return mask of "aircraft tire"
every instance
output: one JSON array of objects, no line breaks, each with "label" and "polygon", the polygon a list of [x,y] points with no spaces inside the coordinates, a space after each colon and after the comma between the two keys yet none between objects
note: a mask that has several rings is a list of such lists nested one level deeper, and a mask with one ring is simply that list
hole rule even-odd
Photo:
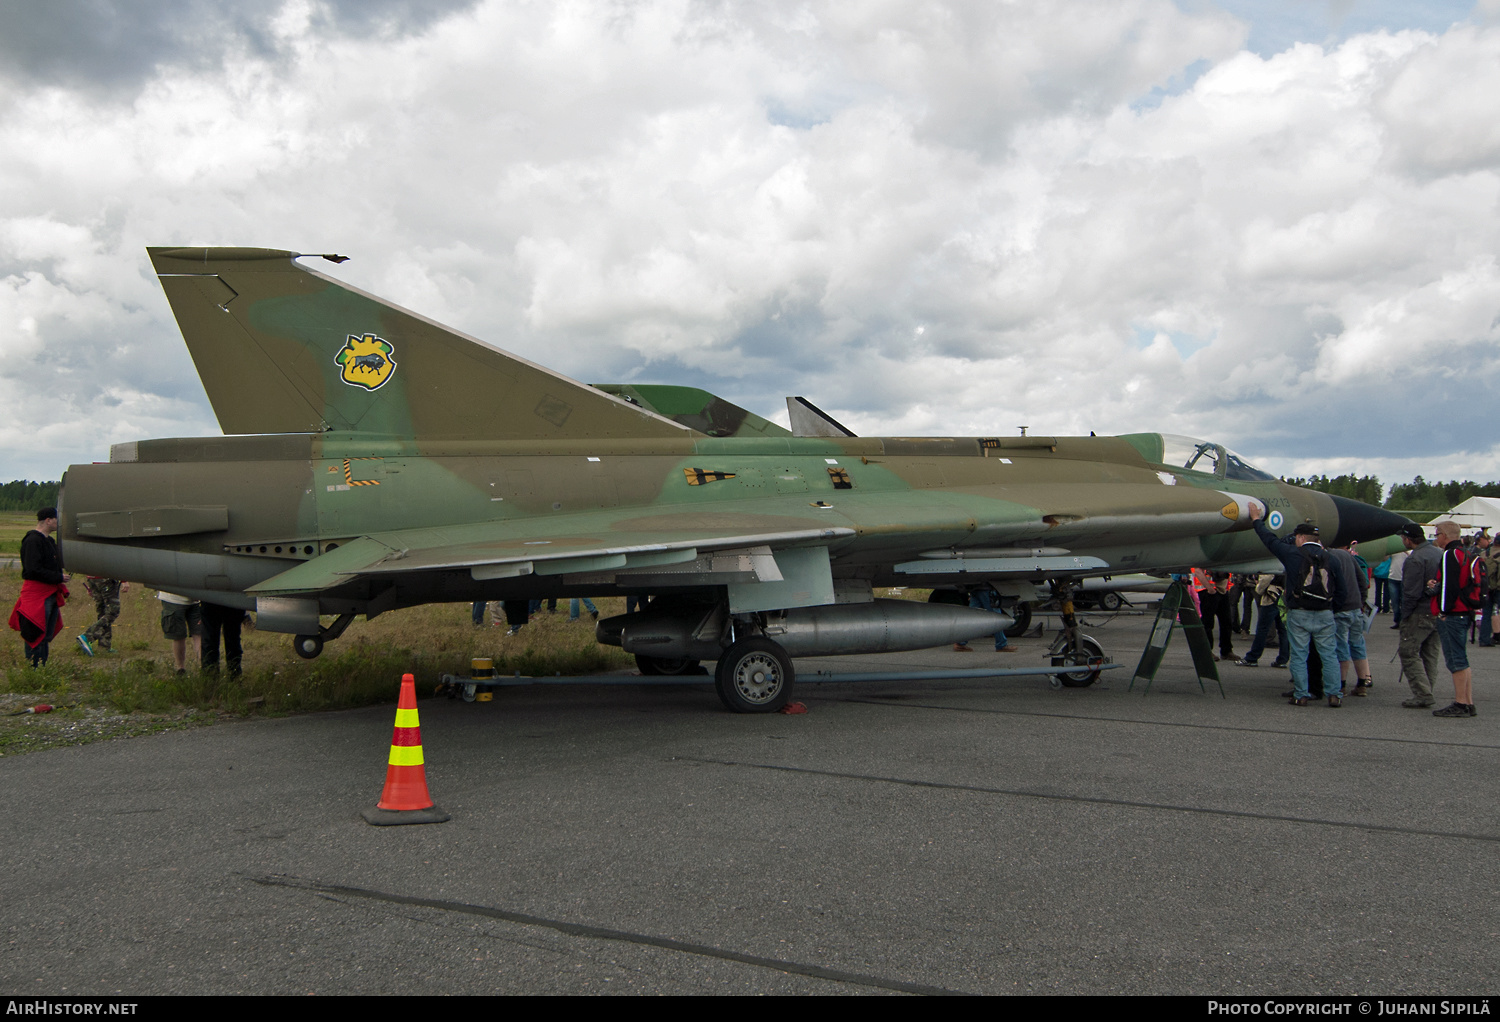
[{"label": "aircraft tire", "polygon": [[323,649],[324,643],[321,637],[316,635],[296,635],[293,641],[293,647],[298,656],[304,659],[313,659],[319,656]]},{"label": "aircraft tire", "polygon": [[693,659],[679,659],[659,658],[636,654],[635,659],[638,669],[643,676],[671,676],[701,673],[699,660]]},{"label": "aircraft tire", "polygon": [[794,668],[784,649],[773,641],[758,636],[734,642],[717,662],[715,674],[716,691],[727,709],[737,713],[770,713],[779,711],[790,699],[795,679]]},{"label": "aircraft tire", "polygon": [[967,607],[969,603],[968,594],[952,589],[935,589],[931,591],[927,603]]},{"label": "aircraft tire", "polygon": [[1008,609],[1015,622],[1012,626],[1004,630],[1006,635],[1013,638],[1023,636],[1032,625],[1032,607],[1030,603],[1017,601]]},{"label": "aircraft tire", "polygon": [[[1062,687],[1082,688],[1094,684],[1100,676],[1101,671],[1084,669],[1080,671],[1056,675]],[[1085,658],[1103,657],[1103,650],[1099,643],[1088,636],[1081,636],[1079,643],[1079,651]],[[1064,649],[1064,655],[1074,654],[1074,649]]]},{"label": "aircraft tire", "polygon": [[1106,612],[1115,612],[1119,610],[1123,604],[1123,599],[1117,592],[1103,592],[1098,598],[1097,602],[1100,609]]}]

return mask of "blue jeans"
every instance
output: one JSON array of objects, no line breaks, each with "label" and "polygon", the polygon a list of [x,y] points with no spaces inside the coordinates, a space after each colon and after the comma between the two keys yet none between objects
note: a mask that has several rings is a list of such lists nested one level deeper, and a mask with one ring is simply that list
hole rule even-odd
[{"label": "blue jeans", "polygon": [[485,609],[487,605],[485,601],[476,601],[472,603],[471,614],[472,624],[476,626],[481,626],[484,621]]},{"label": "blue jeans", "polygon": [[1393,625],[1398,625],[1401,619],[1402,591],[1402,584],[1400,580],[1387,580],[1389,594],[1388,598],[1392,609]]},{"label": "blue jeans", "polygon": [[580,614],[580,600],[590,613],[597,616],[598,612],[597,609],[590,599],[586,598],[572,598],[570,602],[570,621],[579,619]]},{"label": "blue jeans", "polygon": [[1452,674],[1470,667],[1466,654],[1467,636],[1470,625],[1469,615],[1449,614],[1436,619],[1436,628],[1441,644],[1446,668]]},{"label": "blue jeans", "polygon": [[1258,607],[1256,629],[1252,644],[1244,659],[1247,663],[1257,663],[1264,651],[1273,626],[1278,634],[1278,650],[1277,661],[1284,661],[1288,654],[1288,645],[1285,628],[1280,618],[1277,605]]},{"label": "blue jeans", "polygon": [[1331,610],[1315,610],[1291,609],[1287,612],[1286,628],[1290,647],[1289,667],[1292,673],[1294,698],[1310,698],[1307,663],[1310,645],[1315,645],[1322,662],[1322,682],[1325,695],[1332,697],[1340,693],[1335,616]]},{"label": "blue jeans", "polygon": [[[992,590],[986,587],[976,590],[970,594],[969,606],[998,613],[994,605],[994,595]],[[1000,650],[1009,645],[1009,639],[1003,629],[994,633],[995,650]]]},{"label": "blue jeans", "polygon": [[1337,656],[1340,663],[1367,659],[1364,625],[1365,618],[1361,609],[1335,612]]}]

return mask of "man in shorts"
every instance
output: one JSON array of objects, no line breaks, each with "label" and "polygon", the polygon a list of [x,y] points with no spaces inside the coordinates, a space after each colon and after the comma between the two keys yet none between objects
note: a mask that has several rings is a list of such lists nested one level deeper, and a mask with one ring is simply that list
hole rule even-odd
[{"label": "man in shorts", "polygon": [[1476,717],[1472,691],[1472,670],[1468,662],[1466,649],[1474,612],[1477,608],[1477,586],[1466,593],[1461,581],[1471,566],[1472,550],[1463,550],[1459,542],[1460,530],[1455,522],[1445,521],[1438,524],[1434,544],[1443,551],[1435,583],[1432,587],[1431,610],[1436,619],[1436,629],[1441,645],[1445,666],[1452,676],[1456,700],[1447,707],[1432,712],[1438,717]]},{"label": "man in shorts", "polygon": [[1354,551],[1355,543],[1351,539],[1341,547],[1328,550],[1329,560],[1340,574],[1344,597],[1335,608],[1336,645],[1342,687],[1348,692],[1350,668],[1354,673],[1355,686],[1351,695],[1365,697],[1373,683],[1368,661],[1365,637],[1367,598],[1369,579],[1367,564]]},{"label": "man in shorts", "polygon": [[158,597],[161,603],[161,624],[164,637],[171,641],[174,664],[177,675],[185,675],[186,659],[186,641],[190,634],[194,638],[195,652],[201,661],[202,650],[201,645],[202,632],[201,609],[198,602],[185,597],[159,590]]}]

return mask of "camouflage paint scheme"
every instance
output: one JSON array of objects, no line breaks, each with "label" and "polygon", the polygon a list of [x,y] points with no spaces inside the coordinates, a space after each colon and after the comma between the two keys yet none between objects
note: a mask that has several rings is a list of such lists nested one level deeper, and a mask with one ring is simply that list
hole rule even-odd
[{"label": "camouflage paint scheme", "polygon": [[1246,517],[1251,499],[1266,504],[1276,533],[1313,521],[1329,536],[1385,537],[1405,521],[1400,516],[1276,481],[1210,443],[1192,469],[1165,461],[1172,438],[1147,433],[1118,437],[801,437],[701,390],[665,386],[581,384],[305,268],[290,251],[198,248],[148,250],[221,425],[224,437],[146,440],[114,446],[109,464],[71,466],[64,477],[60,534],[68,569],[134,581],[261,612],[261,628],[316,632],[318,614],[369,614],[425,602],[627,593],[695,592],[731,601],[735,613],[867,599],[870,586],[995,584],[1002,593],[1021,594],[1043,580],[1206,566],[1253,570],[1267,558]]}]

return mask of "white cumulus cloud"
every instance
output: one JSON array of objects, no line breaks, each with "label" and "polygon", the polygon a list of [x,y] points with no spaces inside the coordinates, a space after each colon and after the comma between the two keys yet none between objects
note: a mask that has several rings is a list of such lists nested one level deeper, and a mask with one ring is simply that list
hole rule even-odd
[{"label": "white cumulus cloud", "polygon": [[1155,429],[1214,437],[1280,471],[1320,465],[1401,475],[1425,456],[1473,477],[1497,476],[1493,440],[1445,427],[1433,408],[1495,404],[1500,286],[1494,259],[1500,228],[1500,28],[1485,13],[1441,31],[1376,29],[1260,55],[1244,49],[1248,26],[1218,9],[1152,0],[1034,4],[959,2],[697,4],[681,0],[450,3],[420,18],[393,2],[355,22],[349,5],[292,0],[209,25],[217,45],[193,51],[143,35],[138,63],[91,75],[77,60],[19,61],[0,87],[0,392],[11,409],[0,476],[56,477],[67,462],[103,458],[109,441],[214,431],[213,419],[144,253],[145,245],[220,244],[347,252],[342,278],[576,377],[701,385],[765,415],[799,392],[863,433],[1120,432]]}]

